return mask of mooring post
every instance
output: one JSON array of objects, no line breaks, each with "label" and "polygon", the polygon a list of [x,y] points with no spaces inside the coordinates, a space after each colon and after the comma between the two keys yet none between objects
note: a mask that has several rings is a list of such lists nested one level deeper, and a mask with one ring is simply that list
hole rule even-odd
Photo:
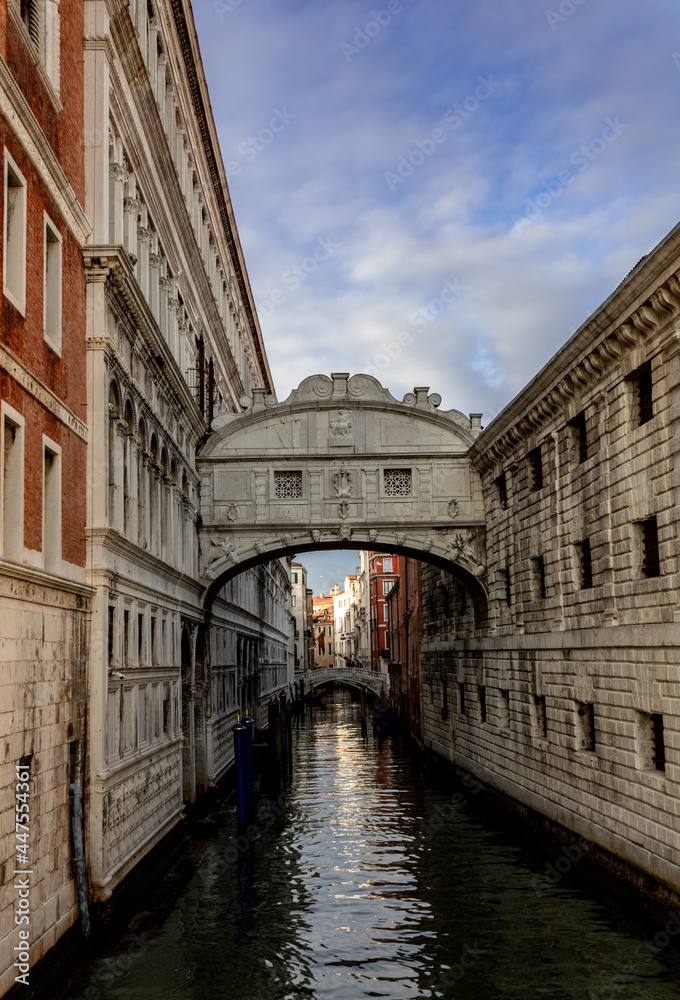
[{"label": "mooring post", "polygon": [[283,761],[287,755],[287,699],[286,692],[282,691],[279,696],[280,712],[280,737],[279,760]]},{"label": "mooring post", "polygon": [[254,751],[253,747],[254,739],[255,720],[247,714],[242,721],[245,726],[247,731],[246,738],[246,774],[247,796],[247,808],[250,813],[254,808]]},{"label": "mooring post", "polygon": [[269,761],[271,766],[277,765],[278,757],[278,726],[279,704],[276,700],[272,699],[268,705],[268,722],[269,744]]},{"label": "mooring post", "polygon": [[234,736],[234,751],[237,809],[237,822],[239,826],[246,826],[248,815],[247,768],[247,728],[239,721],[232,729]]}]

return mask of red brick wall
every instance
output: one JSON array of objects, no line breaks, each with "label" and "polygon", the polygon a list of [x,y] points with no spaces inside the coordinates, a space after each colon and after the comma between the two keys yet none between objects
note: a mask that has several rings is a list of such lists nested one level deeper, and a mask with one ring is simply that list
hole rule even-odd
[{"label": "red brick wall", "polygon": [[61,0],[60,7],[61,40],[60,45],[60,98],[63,110],[58,113],[35,66],[35,56],[27,47],[7,13],[7,0],[0,0],[0,52],[28,101],[46,137],[57,157],[80,202],[84,205],[83,119],[84,97],[83,51],[84,17],[82,0]]},{"label": "red brick wall", "polygon": [[[85,280],[81,251],[6,122],[0,117],[0,158],[6,146],[27,181],[27,231],[26,316],[22,316],[3,295],[0,305],[0,341],[81,420],[86,422]],[[61,0],[61,110],[58,114],[39,76],[24,42],[7,16],[6,0],[0,0],[0,48],[82,204],[84,200],[83,76],[83,16],[81,0]],[[86,443],[0,369],[0,395],[26,419],[25,444],[25,515],[24,544],[30,549],[42,549],[42,437],[44,433],[62,447],[62,558],[79,566],[85,563],[84,529],[86,516]],[[43,338],[44,222],[45,211],[62,236],[62,355],[56,355]],[[0,197],[0,234],[4,229],[4,199]],[[3,248],[0,239],[0,268]]]}]

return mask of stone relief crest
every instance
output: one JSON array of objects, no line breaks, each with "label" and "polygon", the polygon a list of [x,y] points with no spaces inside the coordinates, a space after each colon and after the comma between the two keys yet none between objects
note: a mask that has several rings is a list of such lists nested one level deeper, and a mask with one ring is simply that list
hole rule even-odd
[{"label": "stone relief crest", "polygon": [[333,484],[336,495],[336,497],[348,497],[352,495],[352,477],[350,472],[346,470],[339,470],[334,473],[333,480]]},{"label": "stone relief crest", "polygon": [[457,500],[453,499],[448,503],[447,512],[450,517],[453,518],[457,517],[459,510],[459,506]]},{"label": "stone relief crest", "polygon": [[353,432],[352,415],[350,411],[342,410],[335,417],[331,417],[330,422],[330,443],[340,445],[352,443]]},{"label": "stone relief crest", "polygon": [[237,519],[239,515],[239,509],[237,505],[233,503],[227,505],[225,512],[226,516],[231,522]]},{"label": "stone relief crest", "polygon": [[338,514],[342,519],[346,519],[350,512],[350,505],[346,500],[342,500],[338,505]]}]

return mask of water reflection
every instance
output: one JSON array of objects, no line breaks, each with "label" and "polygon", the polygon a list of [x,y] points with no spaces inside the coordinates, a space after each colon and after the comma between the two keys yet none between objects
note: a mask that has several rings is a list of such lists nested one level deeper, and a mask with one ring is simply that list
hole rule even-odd
[{"label": "water reflection", "polygon": [[[220,838],[201,846],[201,864],[160,930],[131,952],[124,947],[101,959],[70,993],[74,1000],[202,1000],[215,997],[242,997],[248,1000],[392,998],[444,997],[459,1000],[525,1000],[528,996],[564,1000],[667,1000],[680,996],[678,952],[672,944],[653,953],[643,942],[656,929],[629,913],[627,905],[579,881],[575,871],[555,885],[535,889],[548,861],[498,824],[482,821],[474,808],[475,786],[445,794],[430,786],[398,740],[379,740],[362,728],[358,707],[341,695],[331,707],[294,724],[293,774],[283,791],[263,789],[250,838],[236,839],[234,814],[226,814]],[[150,899],[163,887],[149,886]]]}]

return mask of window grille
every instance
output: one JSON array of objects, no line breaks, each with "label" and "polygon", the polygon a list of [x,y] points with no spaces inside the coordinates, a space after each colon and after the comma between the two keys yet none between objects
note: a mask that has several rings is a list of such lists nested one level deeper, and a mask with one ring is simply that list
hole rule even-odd
[{"label": "window grille", "polygon": [[302,498],[302,471],[286,472],[282,471],[274,473],[275,487],[275,499],[298,499]]},{"label": "window grille", "polygon": [[411,496],[412,492],[412,476],[411,469],[384,469],[384,489],[386,497],[396,497]]}]

